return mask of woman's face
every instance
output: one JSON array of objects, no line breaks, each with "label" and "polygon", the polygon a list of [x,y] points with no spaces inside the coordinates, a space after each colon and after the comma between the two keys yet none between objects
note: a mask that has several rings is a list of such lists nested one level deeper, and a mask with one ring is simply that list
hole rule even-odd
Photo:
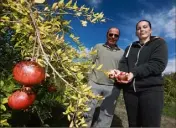
[{"label": "woman's face", "polygon": [[144,21],[142,21],[138,23],[136,30],[136,34],[140,40],[143,40],[150,39],[150,38],[152,31],[150,27],[148,22]]}]

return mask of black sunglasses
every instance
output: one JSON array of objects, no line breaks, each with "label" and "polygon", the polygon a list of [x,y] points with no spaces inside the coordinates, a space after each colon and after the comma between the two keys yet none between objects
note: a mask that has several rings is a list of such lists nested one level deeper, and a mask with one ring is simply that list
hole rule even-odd
[{"label": "black sunglasses", "polygon": [[118,38],[120,36],[117,34],[109,33],[109,35],[108,33],[109,37],[113,37],[113,34],[115,38]]}]

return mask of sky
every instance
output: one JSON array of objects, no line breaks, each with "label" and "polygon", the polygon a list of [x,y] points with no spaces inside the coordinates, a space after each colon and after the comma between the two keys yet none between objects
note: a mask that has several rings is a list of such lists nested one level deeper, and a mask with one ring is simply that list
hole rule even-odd
[{"label": "sky", "polygon": [[137,40],[135,33],[135,27],[137,22],[142,19],[145,19],[150,21],[152,25],[152,36],[159,36],[164,38],[167,43],[169,52],[169,57],[168,64],[164,72],[165,73],[176,72],[176,1],[172,0],[77,0],[78,5],[85,5],[88,7],[94,8],[95,11],[99,12],[103,12],[105,17],[109,19],[104,23],[100,23],[94,24],[88,23],[86,27],[81,26],[81,23],[76,19],[72,19],[71,25],[72,25],[75,35],[80,37],[80,40],[86,47],[88,51],[98,43],[105,43],[106,39],[106,34],[107,30],[111,27],[118,27],[120,30],[120,36],[118,44],[123,50],[132,42]]}]

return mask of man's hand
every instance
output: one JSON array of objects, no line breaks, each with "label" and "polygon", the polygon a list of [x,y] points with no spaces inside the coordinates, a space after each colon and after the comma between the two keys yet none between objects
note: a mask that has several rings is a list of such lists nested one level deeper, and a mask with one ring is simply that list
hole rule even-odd
[{"label": "man's hand", "polygon": [[115,69],[111,70],[108,72],[108,74],[109,78],[112,79],[117,78],[120,73],[120,71]]}]

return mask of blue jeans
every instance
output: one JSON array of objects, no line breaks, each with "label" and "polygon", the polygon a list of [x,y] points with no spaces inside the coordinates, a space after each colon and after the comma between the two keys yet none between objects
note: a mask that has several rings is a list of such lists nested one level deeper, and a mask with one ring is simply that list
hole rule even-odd
[{"label": "blue jeans", "polygon": [[[104,98],[102,102],[101,101],[99,117],[98,118],[93,125],[93,127],[106,128],[110,128],[113,118],[114,112],[116,105],[117,99],[120,93],[120,89],[114,86],[107,85],[103,85],[97,84],[92,81],[89,81],[89,85],[92,86],[92,90],[95,95],[102,95]],[[88,127],[91,127],[93,117],[95,110],[97,106],[98,101],[95,99],[91,99],[89,103],[88,104],[91,109],[88,113],[85,114],[86,124],[87,122]]]}]

